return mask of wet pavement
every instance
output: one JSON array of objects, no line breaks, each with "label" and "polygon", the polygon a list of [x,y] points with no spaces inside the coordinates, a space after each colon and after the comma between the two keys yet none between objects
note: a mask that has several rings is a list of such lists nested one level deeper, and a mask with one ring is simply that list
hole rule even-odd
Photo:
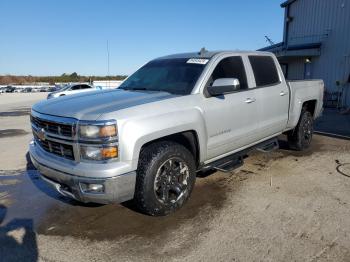
[{"label": "wet pavement", "polygon": [[[7,145],[16,145],[17,149],[9,159],[1,158],[0,173],[0,261],[145,261],[346,261],[350,261],[350,190],[350,141],[319,136],[315,136],[311,148],[304,152],[291,151],[282,136],[279,150],[269,153],[252,152],[240,169],[230,173],[210,172],[198,174],[193,194],[184,207],[177,212],[165,217],[151,217],[138,213],[130,203],[106,205],[82,204],[59,195],[41,180],[38,173],[30,162],[27,152],[27,143],[24,139],[29,139],[30,126],[26,115],[9,115],[8,112],[20,111],[28,105],[22,105],[1,110],[7,114],[0,116],[5,133],[0,134],[0,145],[5,145],[1,149],[7,150]],[[12,129],[21,130],[28,133],[22,135],[20,131],[8,132]]]},{"label": "wet pavement", "polygon": [[341,114],[337,109],[333,109],[327,108],[328,109],[324,109],[322,116],[316,121],[315,125],[315,129],[316,131],[321,133],[322,134],[326,134],[330,135],[341,136],[350,140],[350,114]]},{"label": "wet pavement", "polygon": [[[102,240],[105,239],[114,239],[131,235],[138,237],[149,238],[155,239],[159,236],[180,227],[182,222],[196,218],[200,212],[203,217],[206,210],[212,212],[222,207],[225,200],[225,186],[218,181],[214,183],[209,183],[209,181],[198,181],[197,185],[190,200],[183,209],[171,216],[160,218],[147,216],[139,213],[134,209],[131,203],[117,204],[113,205],[83,204],[59,195],[41,180],[37,171],[31,170],[9,175],[2,175],[0,179],[1,190],[10,193],[6,197],[11,199],[11,205],[8,209],[4,224],[15,218],[29,218],[33,219],[34,229],[40,234],[57,235],[64,236],[68,235],[76,237]],[[14,183],[7,183],[7,181],[17,181]],[[115,223],[108,223],[111,221],[115,221]]]},{"label": "wet pavement", "polygon": [[[196,185],[191,198],[181,210],[166,217],[152,217],[137,213],[131,203],[105,205],[83,204],[59,195],[41,180],[39,174],[29,161],[25,170],[0,171],[0,223],[2,215],[3,220],[0,224],[0,241],[6,249],[0,249],[9,258],[13,258],[13,253],[7,251],[21,250],[15,258],[29,257],[31,261],[36,261],[40,256],[38,238],[61,238],[62,243],[71,239],[76,243],[107,243],[114,246],[113,253],[124,258],[160,260],[160,255],[169,258],[183,257],[191,254],[198,244],[196,239],[212,233],[212,223],[222,226],[217,220],[230,206],[244,203],[241,194],[244,186],[262,178],[263,174],[271,173],[274,165],[288,160],[289,164],[296,167],[307,159],[313,159],[323,152],[327,152],[332,149],[331,145],[326,146],[321,143],[322,139],[316,139],[311,149],[305,152],[295,152],[289,150],[284,142],[280,141],[281,149],[272,153],[265,154],[258,152],[253,152],[242,168],[233,173],[225,174],[218,172],[210,172],[198,175]],[[334,159],[334,174],[340,177],[339,171],[349,175],[349,164],[342,160]],[[280,186],[274,186],[276,178],[271,177],[269,182],[274,192],[280,191]],[[337,202],[346,207],[348,202],[339,197]],[[263,187],[252,194],[261,194]],[[343,150],[350,149],[350,144],[346,144]],[[266,205],[265,209],[270,209],[271,203]],[[333,147],[338,149],[342,146],[337,144]],[[46,260],[44,255],[41,260]],[[59,250],[64,251],[58,245]]]},{"label": "wet pavement", "polygon": [[32,109],[28,108],[17,108],[14,110],[2,112],[0,112],[0,117],[8,117],[23,116],[30,115],[30,110]]},{"label": "wet pavement", "polygon": [[[131,203],[105,205],[91,204],[83,204],[62,196],[45,184],[36,170],[1,172],[0,179],[0,191],[4,193],[0,197],[0,212],[7,214],[0,225],[0,229],[4,224],[11,231],[21,228],[34,234],[52,236],[70,237],[92,241],[102,241],[106,240],[118,242],[125,249],[135,246],[130,253],[142,254],[146,252],[149,256],[153,253],[147,249],[151,246],[162,247],[168,243],[163,241],[173,232],[180,232],[190,224],[192,233],[181,239],[182,244],[181,249],[183,253],[189,247],[188,243],[194,235],[202,234],[209,230],[205,225],[225,203],[226,193],[230,191],[224,182],[227,176],[218,176],[214,179],[211,177],[199,178],[191,198],[183,209],[167,217],[153,217],[144,215],[137,212]],[[0,236],[0,243],[5,241],[4,236]],[[31,240],[26,245],[32,246]]]},{"label": "wet pavement", "polygon": [[0,138],[9,137],[19,136],[28,134],[29,133],[22,129],[7,129],[3,130],[0,130]]}]

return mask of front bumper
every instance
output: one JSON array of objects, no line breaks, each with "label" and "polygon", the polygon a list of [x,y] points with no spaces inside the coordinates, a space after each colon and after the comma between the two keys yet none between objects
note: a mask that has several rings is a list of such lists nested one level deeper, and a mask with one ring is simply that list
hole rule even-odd
[{"label": "front bumper", "polygon": [[[78,164],[74,164],[69,161],[50,155],[42,149],[33,140],[30,144],[29,149],[30,156],[34,166],[36,167],[41,174],[42,179],[46,182],[62,195],[72,198],[85,203],[89,202],[105,204],[110,203],[120,203],[132,199],[134,195],[136,176],[136,171],[133,171],[120,174],[122,170],[126,168],[123,165],[113,166],[106,164],[90,164],[90,169],[83,165]],[[85,192],[82,188],[82,183],[89,184],[103,184],[104,188],[104,193],[91,193]]]}]

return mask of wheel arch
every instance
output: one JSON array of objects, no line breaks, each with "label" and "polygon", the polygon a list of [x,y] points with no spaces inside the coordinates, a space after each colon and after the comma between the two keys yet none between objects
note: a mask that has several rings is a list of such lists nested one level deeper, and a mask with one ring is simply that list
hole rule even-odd
[{"label": "wheel arch", "polygon": [[143,148],[155,143],[163,141],[169,141],[174,142],[183,146],[190,151],[194,158],[195,160],[196,166],[197,168],[200,162],[200,145],[197,132],[194,130],[188,130],[180,132],[171,134],[152,140],[147,142],[142,145],[140,151],[139,155],[140,154]]},{"label": "wheel arch", "polygon": [[315,99],[311,99],[303,101],[298,101],[292,104],[291,108],[290,109],[289,118],[286,130],[293,130],[297,125],[300,119],[302,112],[303,108],[304,108],[311,113],[314,119],[317,117],[316,114],[318,103],[319,102]]},{"label": "wheel arch", "polygon": [[305,109],[305,110],[310,112],[313,117],[315,116],[315,113],[317,105],[317,100],[315,99],[306,101],[302,104],[302,108],[300,114],[301,115],[302,110]]}]

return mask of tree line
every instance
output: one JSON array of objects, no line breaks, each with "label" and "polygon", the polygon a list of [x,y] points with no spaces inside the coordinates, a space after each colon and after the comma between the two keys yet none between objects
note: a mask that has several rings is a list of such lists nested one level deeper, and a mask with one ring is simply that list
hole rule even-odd
[{"label": "tree line", "polygon": [[65,73],[59,76],[35,76],[27,75],[29,76],[6,75],[0,75],[0,85],[7,85],[14,84],[18,85],[23,84],[31,84],[39,82],[44,82],[53,85],[56,83],[82,82],[91,82],[97,80],[123,80],[128,76],[124,75],[104,76],[84,76],[77,74],[75,71],[74,73],[68,74]]}]

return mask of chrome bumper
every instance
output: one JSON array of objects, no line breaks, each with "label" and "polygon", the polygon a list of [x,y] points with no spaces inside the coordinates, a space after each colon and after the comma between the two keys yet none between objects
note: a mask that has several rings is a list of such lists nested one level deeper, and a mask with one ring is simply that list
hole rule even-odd
[{"label": "chrome bumper", "polygon": [[[113,176],[104,176],[107,174],[112,174],[115,168],[112,171],[108,165],[96,164],[98,167],[98,172],[94,172],[96,167],[91,167],[91,173],[86,172],[86,170],[79,170],[79,165],[73,165],[61,159],[59,167],[54,161],[56,157],[48,156],[46,152],[33,142],[31,142],[29,149],[30,156],[34,166],[36,167],[41,174],[42,179],[49,185],[62,195],[72,198],[85,203],[89,202],[105,204],[110,203],[120,203],[132,199],[134,195],[136,176],[136,171],[129,172]],[[104,193],[92,193],[84,192],[82,188],[82,183],[89,184],[103,184],[104,188]],[[83,173],[84,176],[75,175]]]}]

